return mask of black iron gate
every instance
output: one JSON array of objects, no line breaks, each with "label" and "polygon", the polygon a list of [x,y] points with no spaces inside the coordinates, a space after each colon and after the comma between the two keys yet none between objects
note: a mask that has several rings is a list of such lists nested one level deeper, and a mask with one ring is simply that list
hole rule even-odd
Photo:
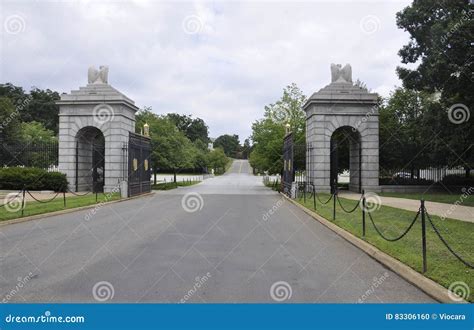
[{"label": "black iron gate", "polygon": [[99,192],[99,193],[104,191],[104,180],[105,172],[104,174],[105,166],[105,148],[104,144],[92,144],[92,172],[93,188],[93,192]]},{"label": "black iron gate", "polygon": [[150,138],[130,132],[129,135],[128,158],[128,193],[129,197],[152,191],[151,190],[151,181],[150,158],[151,151]]}]

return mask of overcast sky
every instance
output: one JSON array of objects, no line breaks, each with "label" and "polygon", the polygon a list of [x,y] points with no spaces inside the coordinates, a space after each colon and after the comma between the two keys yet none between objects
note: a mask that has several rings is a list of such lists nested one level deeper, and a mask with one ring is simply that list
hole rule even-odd
[{"label": "overcast sky", "polygon": [[309,96],[330,82],[330,63],[351,63],[354,81],[358,77],[372,90],[386,96],[399,82],[394,69],[401,63],[397,52],[408,40],[408,34],[396,28],[395,13],[408,5],[409,1],[241,1],[174,2],[164,1],[1,1],[2,26],[1,45],[1,82],[11,82],[28,90],[33,86],[52,89],[63,93],[87,84],[87,70],[90,65],[108,65],[110,84],[134,100],[138,107],[150,106],[159,114],[174,112],[196,116],[206,120],[213,138],[225,133],[239,135],[242,141],[251,134],[251,123],[262,117],[264,106],[277,100],[285,86],[294,82]]}]

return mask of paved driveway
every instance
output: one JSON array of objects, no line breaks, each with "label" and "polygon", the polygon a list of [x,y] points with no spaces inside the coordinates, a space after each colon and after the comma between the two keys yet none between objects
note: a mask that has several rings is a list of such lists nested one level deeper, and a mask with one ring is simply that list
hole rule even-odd
[{"label": "paved driveway", "polygon": [[282,198],[262,185],[261,178],[250,174],[251,170],[246,161],[235,161],[229,173],[206,181],[195,186],[157,193],[152,196],[104,206],[92,214],[90,210],[7,226],[0,228],[0,294],[4,301],[77,302],[111,301],[116,302],[327,302],[432,302],[431,298],[384,267]]}]

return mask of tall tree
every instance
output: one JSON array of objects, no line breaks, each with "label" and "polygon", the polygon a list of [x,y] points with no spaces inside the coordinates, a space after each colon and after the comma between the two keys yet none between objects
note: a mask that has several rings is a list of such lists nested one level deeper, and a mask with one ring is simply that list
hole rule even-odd
[{"label": "tall tree", "polygon": [[246,138],[242,147],[242,158],[244,159],[248,159],[249,156],[251,151],[250,139],[248,137],[247,140]]},{"label": "tall tree", "polygon": [[294,83],[284,88],[282,97],[276,102],[265,107],[264,118],[260,119],[253,123],[252,128],[252,137],[253,145],[249,159],[253,168],[262,171],[267,171],[271,173],[281,173],[283,166],[282,154],[283,144],[283,138],[285,134],[285,125],[288,123],[292,132],[295,145],[295,165],[301,168],[304,168],[305,158],[304,147],[306,143],[305,138],[305,114],[302,107],[306,101],[306,97],[298,87]]},{"label": "tall tree", "polygon": [[204,121],[200,118],[192,118],[192,116],[185,115],[181,115],[176,113],[171,113],[166,116],[174,123],[177,128],[185,134],[187,138],[193,142],[199,139],[200,140],[205,143],[208,143],[209,139],[208,134],[208,127]]},{"label": "tall tree", "polygon": [[209,165],[214,169],[214,173],[217,174],[221,174],[225,172],[225,169],[229,161],[229,160],[225,154],[223,149],[219,147],[217,147],[209,153]]},{"label": "tall tree", "polygon": [[20,126],[20,130],[19,141],[26,144],[30,143],[39,142],[53,142],[58,141],[53,131],[46,128],[44,126],[42,123],[34,121],[30,122],[22,122]]},{"label": "tall tree", "polygon": [[429,148],[425,148],[427,142],[421,129],[423,116],[429,109],[427,106],[427,97],[423,93],[403,88],[397,88],[390,96],[385,106],[381,106],[379,111],[380,119],[380,169],[382,173],[386,170],[389,174],[393,169],[398,169],[410,172],[412,176],[416,175],[415,170],[429,165]]},{"label": "tall tree", "polygon": [[174,175],[174,180],[176,183],[176,175],[180,169],[194,167],[194,159],[193,146],[187,137],[175,126],[173,122],[166,117],[159,116],[153,113],[149,107],[139,112],[136,117],[136,131],[140,132],[145,122],[149,125],[152,151],[151,156],[152,163],[155,173],[158,168],[172,171]]},{"label": "tall tree", "polygon": [[226,156],[236,158],[238,151],[239,153],[240,145],[239,136],[234,134],[235,135],[231,135],[226,134],[219,136],[214,142],[214,147],[221,147],[224,151],[226,155]]},{"label": "tall tree", "polygon": [[151,107],[147,107],[139,111],[136,116],[136,131],[140,133],[145,123],[149,124],[152,150],[152,167],[156,174],[158,168],[162,170],[171,171],[174,173],[174,180],[176,183],[176,175],[181,169],[198,168],[203,171],[207,171],[209,164],[209,151],[206,143],[199,138],[192,142],[186,137],[184,133],[176,127],[168,115],[164,116],[160,116],[152,112]]},{"label": "tall tree", "polygon": [[52,131],[56,134],[58,133],[59,119],[58,120],[59,107],[54,103],[60,99],[59,93],[48,89],[44,90],[33,88],[30,93],[26,93],[23,88],[15,86],[9,82],[5,84],[0,84],[0,97],[6,97],[10,99],[20,114],[21,121],[26,122],[39,122],[47,129]]},{"label": "tall tree", "polygon": [[474,82],[471,75],[474,70],[473,46],[474,24],[471,11],[474,7],[468,0],[451,0],[447,1],[415,0],[412,4],[396,14],[396,18],[398,27],[410,33],[410,42],[398,51],[403,63],[419,63],[415,69],[409,69],[405,67],[398,67],[397,72],[407,88],[432,92],[439,91],[445,97],[450,97],[458,95],[461,99],[472,101],[472,90],[474,90]]},{"label": "tall tree", "polygon": [[[436,138],[438,147],[444,149],[449,153],[449,157],[445,157],[447,166],[464,166],[467,176],[474,165],[474,155],[473,144],[474,138],[473,119],[469,120],[474,104],[473,96],[474,82],[472,74],[474,70],[474,50],[472,46],[474,31],[474,23],[472,16],[474,6],[470,1],[464,0],[435,1],[425,0],[416,0],[409,6],[397,13],[397,26],[410,34],[410,42],[398,52],[404,64],[412,63],[417,66],[412,69],[405,67],[398,67],[397,72],[406,88],[422,92],[435,93],[440,95],[438,106],[435,101],[425,113],[423,121],[432,125],[419,127],[424,131],[424,135]],[[453,120],[453,110],[456,104],[463,104],[463,120]],[[441,129],[435,131],[434,127]]]},{"label": "tall tree", "polygon": [[0,97],[0,141],[12,142],[16,140],[20,133],[20,115],[19,111],[15,107],[11,99],[6,97]]}]

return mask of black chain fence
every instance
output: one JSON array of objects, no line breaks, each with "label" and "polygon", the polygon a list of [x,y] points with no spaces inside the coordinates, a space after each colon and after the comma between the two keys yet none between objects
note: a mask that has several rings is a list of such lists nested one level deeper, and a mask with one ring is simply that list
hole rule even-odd
[{"label": "black chain fence", "polygon": [[426,217],[437,236],[452,255],[469,268],[474,268],[474,265],[463,258],[449,245],[431,218],[425,206],[424,200],[420,200],[420,206],[416,214],[408,226],[399,236],[392,238],[386,236],[376,224],[375,220],[373,219],[372,212],[368,210],[366,206],[367,204],[365,191],[363,190],[359,200],[357,202],[352,208],[348,209],[344,207],[340,200],[337,189],[334,189],[328,200],[324,201],[321,200],[313,184],[305,182],[295,182],[297,192],[298,192],[297,196],[303,198],[305,205],[308,198],[313,199],[313,205],[315,210],[317,210],[317,201],[322,204],[327,204],[333,199],[333,220],[336,220],[336,200],[343,212],[350,214],[354,212],[359,208],[362,210],[362,236],[365,240],[366,226],[366,214],[368,217],[377,234],[383,239],[390,242],[395,242],[400,240],[408,234],[414,226],[421,215],[422,227],[422,234],[421,232],[422,245],[423,272],[426,272],[427,268],[426,245]]},{"label": "black chain fence", "polygon": [[[96,204],[98,201],[98,192],[94,192],[88,191],[84,193],[80,193],[74,192],[67,188],[65,189],[61,189],[55,193],[53,197],[48,199],[40,199],[34,196],[31,191],[25,187],[15,195],[12,195],[16,193],[11,193],[4,197],[4,203],[0,205],[0,208],[6,208],[10,207],[16,211],[21,211],[21,217],[25,216],[24,215],[24,211],[26,206],[26,195],[30,196],[33,200],[39,203],[46,204],[51,202],[58,198],[58,196],[62,195],[64,208],[68,207],[67,206],[67,202],[66,193],[70,193],[74,196],[78,197],[82,197],[91,194],[95,194],[95,198]],[[19,208],[11,205],[22,202]],[[110,197],[106,196],[105,200],[107,201]],[[119,192],[119,193],[121,197],[121,193]]]}]

